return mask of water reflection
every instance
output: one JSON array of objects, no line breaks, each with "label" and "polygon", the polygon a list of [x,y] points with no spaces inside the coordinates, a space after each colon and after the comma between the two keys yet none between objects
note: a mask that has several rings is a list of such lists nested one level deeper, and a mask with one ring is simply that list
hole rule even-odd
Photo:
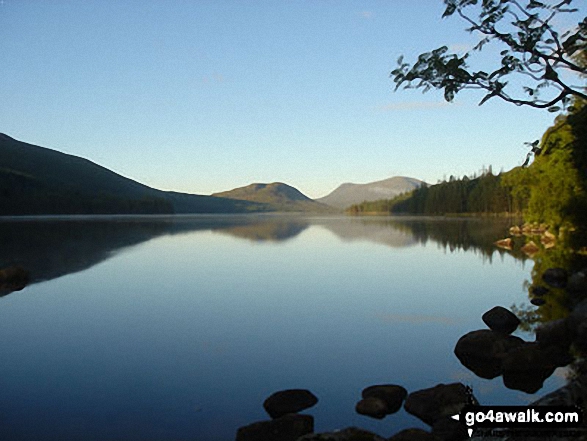
[{"label": "water reflection", "polygon": [[[29,439],[46,439],[41,434],[61,429],[64,439],[74,439],[76,421],[84,421],[84,433],[95,433],[94,439],[148,439],[149,433],[161,433],[160,439],[185,439],[233,439],[236,428],[262,418],[260,403],[275,390],[306,387],[321,397],[316,410],[317,430],[341,428],[343,423],[386,433],[389,429],[353,413],[359,390],[371,384],[393,382],[413,391],[469,373],[451,353],[460,336],[478,326],[482,312],[498,303],[507,306],[521,297],[524,269],[492,244],[507,233],[508,222],[395,218],[264,216],[133,217],[0,221],[0,268],[17,264],[29,269],[34,286],[1,300],[2,357],[12,361],[2,366],[0,406],[7,422],[0,434],[30,432]],[[498,404],[515,404],[517,396],[506,394],[499,378],[499,389],[483,399]],[[400,412],[392,417],[399,428],[413,424],[413,417]],[[470,379],[477,391],[488,380]],[[488,265],[495,253],[504,257]]]},{"label": "water reflection", "polygon": [[[496,249],[494,242],[510,227],[507,221],[487,221],[467,219],[444,221],[433,221],[429,219],[393,218],[359,218],[284,216],[209,216],[93,217],[77,216],[57,218],[0,219],[0,268],[17,265],[30,271],[30,284],[45,281],[87,269],[115,255],[125,249],[164,235],[173,235],[205,231],[209,231],[257,242],[270,241],[281,242],[293,239],[311,226],[319,226],[326,229],[344,241],[366,241],[396,248],[407,247],[432,242],[449,251],[462,250],[474,250],[490,260],[495,252],[502,254],[506,251]],[[524,260],[524,254],[520,253],[516,257]]]}]

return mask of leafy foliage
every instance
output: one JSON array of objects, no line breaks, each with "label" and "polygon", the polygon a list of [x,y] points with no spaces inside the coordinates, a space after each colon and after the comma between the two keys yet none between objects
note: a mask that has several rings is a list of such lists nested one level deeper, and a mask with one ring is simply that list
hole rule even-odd
[{"label": "leafy foliage", "polygon": [[487,214],[498,213],[523,214],[527,222],[546,223],[554,228],[587,226],[587,105],[577,100],[574,112],[558,117],[554,125],[546,131],[540,143],[535,146],[535,161],[529,167],[517,167],[505,173],[494,175],[490,169],[478,177],[457,179],[451,176],[449,180],[432,186],[420,188],[396,198],[353,205],[348,210],[351,214],[376,213],[397,214],[401,213],[434,215],[449,214]]},{"label": "leafy foliage", "polygon": [[[573,0],[553,2],[529,0],[444,0],[446,7],[443,17],[449,17],[456,14],[469,25],[468,31],[481,37],[478,44],[470,51],[461,56],[449,52],[446,46],[421,54],[413,65],[405,62],[402,55],[398,60],[398,67],[390,73],[396,85],[396,90],[400,87],[428,90],[433,89],[443,89],[446,101],[452,101],[457,93],[464,89],[480,89],[486,92],[479,104],[496,97],[516,105],[525,105],[557,112],[571,103],[572,98],[587,99],[585,88],[573,85],[567,73],[582,76],[587,74],[586,65],[583,61],[587,52],[587,17],[583,18],[573,30],[562,33],[555,28],[561,14],[574,14],[578,10],[570,7]],[[471,69],[468,63],[473,52],[481,51],[491,42],[501,45],[499,65],[491,72]],[[522,86],[516,92],[513,85],[519,83],[520,78]],[[549,91],[547,99],[542,98],[541,93]],[[468,14],[472,8],[477,14]]]},{"label": "leafy foliage", "polygon": [[451,176],[449,180],[438,184],[426,187],[421,187],[409,193],[401,195],[393,199],[363,203],[351,206],[348,211],[353,214],[357,214],[373,212],[384,212],[392,214],[406,213],[413,214],[439,215],[448,214],[483,213],[487,214],[509,212],[513,211],[511,199],[508,190],[501,185],[501,175],[495,175],[488,169],[482,176],[474,178],[463,177],[461,180]]},{"label": "leafy foliage", "polygon": [[577,225],[585,224],[587,177],[586,162],[587,132],[584,127],[587,123],[587,108],[578,102],[576,111],[566,117],[561,118],[545,132],[541,142],[540,153],[536,155],[535,160],[530,167],[514,169],[504,179],[504,184],[510,189],[513,200],[527,200],[527,208],[524,214],[528,222],[547,222],[554,226]]}]

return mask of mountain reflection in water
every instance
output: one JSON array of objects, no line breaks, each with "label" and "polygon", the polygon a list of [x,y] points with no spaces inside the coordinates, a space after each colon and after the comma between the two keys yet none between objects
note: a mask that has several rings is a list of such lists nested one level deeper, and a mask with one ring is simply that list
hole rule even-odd
[{"label": "mountain reflection in water", "polygon": [[[344,241],[365,241],[397,248],[406,247],[431,241],[448,250],[473,250],[490,259],[495,253],[504,254],[503,250],[496,249],[494,241],[504,235],[510,225],[507,220],[457,219],[445,221],[417,218],[387,218],[317,217],[266,215],[251,215],[245,216],[232,215],[228,216],[87,216],[8,218],[0,219],[0,268],[17,264],[30,271],[32,284],[88,269],[125,249],[164,235],[174,235],[205,231],[210,231],[252,241],[284,241],[294,238],[313,224],[326,229]],[[521,252],[516,258],[526,259]]]}]

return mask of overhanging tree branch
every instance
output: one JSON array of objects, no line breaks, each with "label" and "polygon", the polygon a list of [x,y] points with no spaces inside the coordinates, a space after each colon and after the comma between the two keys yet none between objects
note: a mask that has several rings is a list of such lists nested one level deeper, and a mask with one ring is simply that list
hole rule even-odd
[{"label": "overhanging tree branch", "polygon": [[[585,63],[577,62],[578,56],[587,53],[587,17],[582,19],[573,30],[561,35],[551,24],[558,15],[577,13],[576,9],[568,8],[574,0],[564,0],[557,3],[533,0],[444,0],[446,7],[443,18],[456,14],[469,24],[468,32],[481,34],[482,38],[473,50],[461,56],[449,53],[446,46],[421,54],[413,65],[405,62],[403,56],[398,59],[398,67],[390,73],[396,85],[395,90],[401,87],[427,90],[434,89],[443,89],[445,100],[452,101],[457,93],[464,89],[481,89],[487,92],[480,102],[481,105],[494,96],[511,103],[556,111],[567,106],[573,97],[587,100],[586,88],[574,86],[569,80],[571,75],[587,76]],[[494,42],[502,45],[500,66],[490,73],[470,70],[468,61],[472,52],[482,51],[485,45]],[[525,78],[524,85],[517,92],[509,80],[516,77]],[[465,8],[476,9],[476,18],[465,12]],[[541,98],[540,93],[548,92],[548,98]]]}]

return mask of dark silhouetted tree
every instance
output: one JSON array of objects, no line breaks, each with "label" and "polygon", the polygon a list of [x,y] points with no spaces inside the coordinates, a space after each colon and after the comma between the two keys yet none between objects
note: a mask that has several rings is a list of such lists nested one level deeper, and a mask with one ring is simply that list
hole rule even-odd
[{"label": "dark silhouetted tree", "polygon": [[[551,1],[523,0],[444,0],[446,7],[443,17],[457,15],[470,25],[467,30],[480,36],[479,43],[470,51],[461,56],[449,52],[446,46],[421,54],[413,65],[405,62],[402,55],[398,60],[398,67],[390,73],[396,85],[396,90],[400,87],[428,90],[433,89],[442,89],[446,100],[451,102],[457,93],[464,89],[481,89],[486,93],[479,104],[496,97],[519,106],[525,105],[556,112],[568,106],[574,98],[587,99],[585,87],[572,82],[587,73],[586,65],[583,61],[587,52],[587,17],[582,18],[574,28],[563,33],[555,27],[560,25],[562,15],[578,13],[572,6],[573,0]],[[468,64],[473,53],[484,49],[487,44],[501,44],[500,61],[493,71],[474,70]]]}]

